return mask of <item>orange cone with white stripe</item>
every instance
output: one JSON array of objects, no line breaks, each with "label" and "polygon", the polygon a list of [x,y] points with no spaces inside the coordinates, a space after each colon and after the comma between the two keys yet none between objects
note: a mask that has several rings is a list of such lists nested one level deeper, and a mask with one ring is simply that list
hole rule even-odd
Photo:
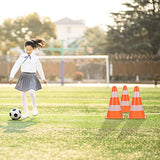
[{"label": "orange cone with white stripe", "polygon": [[115,86],[112,87],[112,92],[111,94],[109,106],[108,111],[106,118],[107,119],[122,119],[124,118],[121,110],[119,99],[117,89],[117,87]]},{"label": "orange cone with white stripe", "polygon": [[122,97],[121,95],[121,100],[120,104],[122,112],[130,112],[131,105],[130,102],[128,92],[127,86],[125,86],[127,85],[123,86]]},{"label": "orange cone with white stripe", "polygon": [[133,95],[132,100],[130,112],[128,118],[131,119],[146,119],[146,116],[145,116],[143,108],[141,99],[140,94],[139,87],[137,86],[135,86]]}]

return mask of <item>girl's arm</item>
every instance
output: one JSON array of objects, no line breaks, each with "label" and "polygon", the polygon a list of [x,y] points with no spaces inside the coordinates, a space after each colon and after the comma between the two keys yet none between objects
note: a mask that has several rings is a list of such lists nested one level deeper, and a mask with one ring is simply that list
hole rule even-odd
[{"label": "girl's arm", "polygon": [[12,80],[13,79],[15,75],[18,71],[21,65],[21,57],[19,57],[12,68],[10,74],[10,80]]},{"label": "girl's arm", "polygon": [[45,79],[45,78],[42,66],[40,61],[39,60],[38,56],[37,59],[36,68],[40,76],[44,83],[48,83],[47,82]]}]

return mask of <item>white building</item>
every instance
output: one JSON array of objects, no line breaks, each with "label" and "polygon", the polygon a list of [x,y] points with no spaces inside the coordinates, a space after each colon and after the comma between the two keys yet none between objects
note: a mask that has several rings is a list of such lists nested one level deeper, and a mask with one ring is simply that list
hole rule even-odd
[{"label": "white building", "polygon": [[66,18],[61,19],[55,22],[57,30],[57,36],[58,40],[66,40],[72,42],[78,38],[82,37],[84,34],[84,30],[85,32],[86,28],[84,20],[73,20],[66,17]]}]

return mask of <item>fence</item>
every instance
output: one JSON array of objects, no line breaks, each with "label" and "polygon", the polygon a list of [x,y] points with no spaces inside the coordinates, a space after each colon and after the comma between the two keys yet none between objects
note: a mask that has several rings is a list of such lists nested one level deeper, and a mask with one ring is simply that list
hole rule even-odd
[{"label": "fence", "polygon": [[[135,81],[137,75],[139,76],[140,80],[145,81],[149,81],[154,80],[154,75],[156,74],[160,74],[160,60],[151,60],[146,59],[142,61],[143,60],[125,59],[116,59],[112,57],[108,59],[111,65],[112,63],[113,73],[111,77],[110,75],[111,82],[120,81]],[[50,81],[60,81],[60,76],[61,69],[60,62],[56,60],[41,60],[42,64],[45,74],[47,80]],[[7,82],[10,71],[17,58],[18,57],[13,57],[1,56],[0,59],[0,82]],[[75,73],[77,70],[77,64],[76,64],[74,60],[68,60],[65,64],[65,78],[69,77],[73,77]],[[91,77],[93,78],[100,81],[100,77],[99,79],[97,78],[98,76],[104,78],[106,73],[106,69],[103,63],[99,64],[93,63],[91,67],[89,68],[88,73],[89,74],[95,71],[95,67],[97,67],[101,69],[101,73],[94,74],[96,75],[96,77]],[[78,66],[78,67],[82,69],[82,72],[86,73],[84,66],[79,64],[81,66]],[[16,80],[19,76],[20,72],[18,72],[15,78]]]},{"label": "fence", "polygon": [[160,74],[160,55],[135,55],[129,54],[131,55],[120,54],[116,54],[118,55],[111,55],[110,58],[110,63],[112,64],[113,68],[113,74],[111,77],[111,81],[135,81],[137,76],[139,77],[139,80],[144,81],[150,81],[154,80],[154,76],[157,74]]},{"label": "fence", "polygon": [[112,62],[113,68],[113,70],[112,81],[116,81],[120,80],[124,81],[128,80],[132,81],[136,80],[136,76],[139,76],[140,80],[144,81],[145,80],[153,80],[155,74],[160,74],[160,62],[130,62],[120,61],[118,62]]}]

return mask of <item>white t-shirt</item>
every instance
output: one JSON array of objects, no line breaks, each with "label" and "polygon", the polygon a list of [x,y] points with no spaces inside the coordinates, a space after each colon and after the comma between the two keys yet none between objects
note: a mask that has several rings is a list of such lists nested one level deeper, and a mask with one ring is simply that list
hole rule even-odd
[{"label": "white t-shirt", "polygon": [[15,63],[12,69],[11,68],[10,78],[13,79],[15,75],[18,71],[21,66],[21,72],[36,73],[37,70],[42,80],[45,80],[45,78],[42,66],[40,60],[39,62],[39,58],[33,53],[32,53],[29,55],[26,53],[20,56],[19,57]]}]

